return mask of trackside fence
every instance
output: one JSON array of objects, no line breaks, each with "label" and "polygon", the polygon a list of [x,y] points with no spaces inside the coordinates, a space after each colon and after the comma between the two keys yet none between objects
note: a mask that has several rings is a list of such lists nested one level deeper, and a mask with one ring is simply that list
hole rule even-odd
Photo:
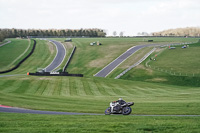
[{"label": "trackside fence", "polygon": [[38,72],[34,73],[27,73],[27,75],[40,76],[70,76],[79,77],[83,77],[83,74],[70,74],[67,72]]},{"label": "trackside fence", "polygon": [[68,67],[69,64],[75,52],[76,48],[76,47],[75,45],[72,51],[68,60],[63,69],[63,72],[65,72],[67,67]]},{"label": "trackside fence", "polygon": [[181,76],[196,77],[200,77],[200,71],[198,71],[200,70],[196,71],[196,73],[191,73],[187,72],[189,73],[185,72],[181,72],[170,70],[164,69],[156,66],[146,65],[146,67],[151,68],[151,69],[165,73],[176,76]]}]

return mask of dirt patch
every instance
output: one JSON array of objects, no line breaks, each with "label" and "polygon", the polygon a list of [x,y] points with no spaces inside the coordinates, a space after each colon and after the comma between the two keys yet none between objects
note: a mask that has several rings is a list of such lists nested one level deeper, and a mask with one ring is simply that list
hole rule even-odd
[{"label": "dirt patch", "polygon": [[151,79],[147,79],[146,81],[154,81],[158,82],[169,81],[167,79],[163,78],[155,78]]},{"label": "dirt patch", "polygon": [[42,80],[52,80],[52,78],[42,77],[38,79]]},{"label": "dirt patch", "polygon": [[88,65],[90,67],[95,67],[99,68],[100,67],[104,67],[107,62],[107,60],[103,59],[99,59],[91,61]]},{"label": "dirt patch", "polygon": [[142,59],[142,56],[143,58],[146,53],[146,50],[142,50],[138,53],[136,53],[132,55],[132,56],[127,59],[128,60],[124,62],[123,65],[122,65],[119,67],[125,69],[136,63],[141,59]]},{"label": "dirt patch", "polygon": [[49,42],[47,44],[49,48],[50,53],[53,54],[55,50],[53,44]]},{"label": "dirt patch", "polygon": [[139,65],[135,67],[138,69],[143,69],[145,70],[150,74],[154,73],[153,72],[153,70],[149,68],[143,66],[143,65]]},{"label": "dirt patch", "polygon": [[62,41],[62,43],[65,47],[67,49],[73,48],[73,44],[70,42],[65,42],[63,43]]},{"label": "dirt patch", "polygon": [[158,48],[154,51],[157,53],[159,53],[163,51],[164,50],[166,49],[164,48]]},{"label": "dirt patch", "polygon": [[21,80],[29,80],[29,78],[21,78]]},{"label": "dirt patch", "polygon": [[119,53],[120,50],[115,50],[111,52],[112,49],[118,49],[118,47],[116,46],[109,46],[108,48],[102,49],[101,48],[100,53],[103,53],[101,57],[101,58],[96,59],[91,61],[90,62],[88,65],[88,67],[96,67],[100,68],[98,67],[103,67],[107,64],[114,60],[116,57],[114,56],[118,54],[116,53]]}]

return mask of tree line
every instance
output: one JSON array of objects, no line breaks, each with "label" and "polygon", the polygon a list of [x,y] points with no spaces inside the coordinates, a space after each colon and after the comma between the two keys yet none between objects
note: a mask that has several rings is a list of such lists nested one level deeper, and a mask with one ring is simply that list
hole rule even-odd
[{"label": "tree line", "polygon": [[189,27],[185,28],[182,28],[170,29],[159,32],[153,32],[152,35],[155,36],[200,36],[200,28],[198,27]]},{"label": "tree line", "polygon": [[36,37],[46,37],[50,36],[59,37],[84,37],[82,36],[89,37],[105,37],[106,35],[106,33],[101,29],[68,29],[17,29],[14,28],[10,29],[0,29],[0,42],[4,40],[6,38],[12,38],[19,37],[24,38],[33,36]]}]

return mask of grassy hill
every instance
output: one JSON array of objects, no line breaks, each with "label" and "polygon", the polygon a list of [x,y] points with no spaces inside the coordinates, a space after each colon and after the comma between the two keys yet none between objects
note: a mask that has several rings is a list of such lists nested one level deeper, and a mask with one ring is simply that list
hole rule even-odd
[{"label": "grassy hill", "polygon": [[[11,72],[10,72],[3,75],[10,74],[26,74],[28,72],[36,72],[37,70],[37,68],[44,68],[50,64],[53,60],[56,54],[56,49],[54,45],[46,41],[37,39],[37,42],[34,53],[24,62],[23,62],[19,68]],[[12,43],[15,44],[15,41]],[[9,60],[7,61],[11,61],[13,60]],[[18,48],[21,49],[21,48],[22,47]],[[20,57],[19,61],[21,59]],[[16,40],[15,38],[14,40]],[[8,54],[7,56],[9,56]],[[2,57],[1,59],[3,59]],[[16,59],[16,56],[15,57]]]},{"label": "grassy hill", "polygon": [[11,41],[12,42],[1,47],[0,48],[0,71],[7,70],[13,67],[29,53],[32,47],[33,43],[26,39],[10,39]]},{"label": "grassy hill", "polygon": [[[28,76],[6,77],[2,78],[0,92],[2,96],[0,100],[2,104],[35,109],[48,110],[66,111],[75,112],[90,112],[101,113],[109,103],[108,101],[116,100],[120,97],[124,97],[125,99],[139,103],[137,109],[134,113],[139,114],[176,114],[178,109],[179,114],[194,114],[198,113],[196,104],[186,110],[183,108],[193,102],[198,103],[199,97],[194,94],[198,94],[198,88],[166,85],[167,84],[159,84],[145,83],[148,82],[164,80],[165,79],[160,79],[155,75],[151,75],[151,79],[144,79],[149,76],[138,69],[135,74],[134,69],[122,78],[123,80],[115,80],[111,77],[106,79],[94,77],[91,75],[99,70],[126,50],[134,45],[143,44],[148,42],[142,42],[141,38],[98,38],[98,40],[104,45],[100,46],[90,46],[89,43],[94,42],[97,38],[85,38],[81,39],[77,38],[72,41],[77,46],[77,50],[69,67],[68,71],[72,73],[81,73],[85,74],[85,78],[67,77],[40,77]],[[54,47],[43,40],[37,40],[37,46],[34,54],[17,69],[10,74],[21,74],[30,71],[35,71],[39,67],[45,67],[52,61],[55,55]],[[131,62],[131,60],[137,59],[146,53],[144,52],[149,50],[148,48],[138,52],[138,54],[134,55],[131,57],[118,68],[119,71],[124,70]],[[165,43],[173,39],[171,38],[161,40]],[[160,43],[160,38],[155,38],[155,43]],[[136,78],[130,77],[133,71]],[[176,105],[182,105],[181,108],[176,108]],[[96,62],[92,67],[91,62]],[[81,110],[78,109],[81,102]],[[155,73],[161,73],[156,71],[151,70]],[[65,41],[62,39],[58,39],[56,40]],[[98,62],[101,58],[102,62]],[[129,80],[136,80],[134,82]],[[140,56],[136,58],[136,55]],[[128,79],[128,81],[124,80],[124,79]],[[168,109],[170,105],[171,109]],[[109,57],[108,59],[104,57]],[[138,76],[143,76],[142,78]]]},{"label": "grassy hill", "polygon": [[[177,85],[186,86],[200,86],[199,79],[200,81],[200,77],[199,69],[200,71],[199,64],[200,60],[196,57],[200,56],[199,49],[200,51],[200,43],[194,43],[196,44],[189,45],[189,47],[185,49],[182,49],[182,46],[176,46],[176,49],[168,49],[168,47],[162,48],[158,48],[147,60],[137,67],[133,69],[123,76],[121,79],[151,82],[153,82]],[[156,58],[156,61],[150,60],[151,57],[152,59]],[[154,56],[157,55],[157,57]]]},{"label": "grassy hill", "polygon": [[0,97],[1,104],[6,105],[28,108],[34,109],[45,110],[67,111],[72,112],[84,112],[103,113],[106,107],[109,106],[109,102],[117,99],[122,96],[125,100],[137,102],[136,103],[133,108],[135,114],[199,114],[199,99],[199,88],[173,86],[169,85],[155,84],[136,81],[135,82],[123,80],[119,80],[99,78],[88,78],[66,77],[46,77],[24,76],[20,76],[16,77],[7,77],[1,78]]},{"label": "grassy hill", "polygon": [[[143,38],[73,38],[73,45],[77,45],[77,50],[67,71],[71,73],[82,73],[86,76],[82,78],[76,77],[41,77],[21,75],[23,76],[0,77],[0,104],[31,109],[76,112],[104,113],[104,110],[109,106],[109,102],[116,100],[120,97],[127,101],[134,101],[133,114],[191,114],[196,114],[200,115],[200,106],[199,89],[198,85],[194,86],[192,83],[197,83],[197,77],[179,76],[170,75],[161,71],[145,67],[146,62],[129,72],[120,79],[113,79],[115,72],[122,71],[145,54],[151,48],[147,48],[137,52],[137,54],[132,56],[117,69],[107,78],[103,78],[93,77],[93,74],[97,72],[102,68],[129,48],[135,45],[145,44],[149,43],[143,41]],[[27,114],[16,114],[0,113],[1,117],[0,124],[2,132],[14,132],[14,130],[20,132],[26,132],[30,131],[35,132],[39,131],[66,132],[115,132],[119,131],[152,132],[166,132],[175,131],[179,132],[184,131],[188,132],[197,131],[200,124],[197,117],[172,117],[168,116],[164,117],[118,116],[55,116]],[[53,59],[55,55],[55,47],[44,40],[37,40],[37,45],[34,53],[16,70],[7,74],[23,74],[29,71],[34,73],[38,67],[43,68],[49,64]],[[183,49],[177,47],[176,51],[166,49],[157,56],[157,61],[148,64],[162,67],[162,58],[168,58],[167,56],[173,52],[178,55],[178,51],[180,52],[188,50],[191,53],[200,47],[191,45],[188,49]],[[155,43],[161,43],[195,41],[199,40],[194,38],[152,38]],[[100,41],[103,46],[90,46],[89,42]],[[183,81],[188,78],[190,84],[185,86]],[[55,39],[62,42],[65,39]],[[178,67],[173,68],[178,72]],[[192,77],[196,79],[192,82]],[[191,128],[187,128],[189,124]],[[177,61],[173,60],[174,64]],[[197,57],[198,52],[195,53]],[[168,66],[174,66],[170,64]]]},{"label": "grassy hill", "polygon": [[[190,42],[197,41],[199,40],[195,38],[144,38],[95,38],[73,38],[73,45],[77,46],[77,49],[75,54],[68,68],[67,69],[68,72],[73,73],[81,73],[85,75],[86,76],[92,76],[120,55],[133,46],[145,44],[158,43],[166,44],[174,42],[174,43],[183,42]],[[90,46],[91,41],[92,42],[96,42],[98,41],[103,44],[101,46],[93,45],[95,46]],[[126,67],[122,67],[121,71],[122,70],[128,66],[132,65],[133,63],[134,62],[129,60],[127,64],[126,62]],[[141,57],[146,54],[144,53],[149,50],[150,52],[150,48],[144,52],[142,52],[143,50],[139,51],[141,52],[140,57]],[[155,41],[153,42],[147,42],[148,39],[151,39]],[[55,39],[62,42],[64,42],[64,39]],[[138,60],[140,59],[135,59]]]},{"label": "grassy hill", "polygon": [[[170,72],[170,70],[172,74],[178,75],[193,76],[194,73],[194,76],[200,76],[200,59],[195,57],[197,57],[200,56],[200,43],[194,43],[196,44],[188,45],[190,47],[182,49],[182,46],[176,46],[176,49],[170,49],[172,50],[166,49],[164,49],[164,50],[160,55],[155,58],[158,60],[149,62],[148,65],[150,65],[152,67],[163,69],[163,71],[167,71]],[[166,65],[163,65],[164,64]]]}]

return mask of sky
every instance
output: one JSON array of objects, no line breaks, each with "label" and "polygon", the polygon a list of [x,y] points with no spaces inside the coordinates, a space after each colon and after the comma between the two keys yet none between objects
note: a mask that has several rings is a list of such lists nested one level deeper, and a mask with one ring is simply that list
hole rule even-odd
[{"label": "sky", "polygon": [[113,31],[116,31],[118,35],[122,31],[125,36],[129,36],[136,35],[140,32],[145,32],[150,33],[164,30],[168,29],[188,27],[200,27],[200,0],[0,0],[0,28],[37,29],[64,29],[97,28],[104,29],[107,33],[107,35],[113,35]]}]

